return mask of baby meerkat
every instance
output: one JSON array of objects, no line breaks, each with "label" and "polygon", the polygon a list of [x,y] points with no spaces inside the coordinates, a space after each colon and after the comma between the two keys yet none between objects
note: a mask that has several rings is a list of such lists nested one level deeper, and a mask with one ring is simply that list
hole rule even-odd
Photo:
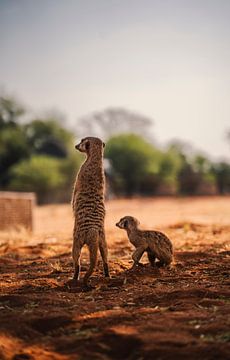
[{"label": "baby meerkat", "polygon": [[97,258],[98,248],[99,248],[103,263],[104,273],[105,277],[109,277],[108,259],[108,252],[104,228],[105,208],[104,201],[105,179],[103,167],[103,152],[105,144],[98,138],[94,137],[85,137],[79,144],[75,146],[77,150],[86,154],[86,160],[82,165],[77,175],[72,196],[72,205],[74,216],[73,245],[72,253],[74,264],[74,276],[73,281],[76,282],[79,280],[80,272],[80,256],[82,247],[86,244],[89,248],[90,260],[90,265],[84,277],[83,282],[87,288],[89,278],[92,274],[97,263]]},{"label": "baby meerkat", "polygon": [[173,246],[171,242],[166,235],[159,231],[141,230],[138,228],[139,222],[137,219],[131,216],[124,216],[116,225],[116,226],[127,231],[127,234],[130,241],[136,248],[132,256],[134,263],[132,267],[133,268],[138,265],[142,265],[139,262],[144,252],[146,252],[149,260],[152,266],[155,266],[155,260],[159,259],[158,266],[164,266],[168,265],[172,262],[173,258]]}]

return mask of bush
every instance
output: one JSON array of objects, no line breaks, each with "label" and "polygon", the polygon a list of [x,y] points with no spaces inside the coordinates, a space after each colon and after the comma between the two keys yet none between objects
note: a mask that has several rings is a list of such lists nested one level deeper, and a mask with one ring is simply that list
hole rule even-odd
[{"label": "bush", "polygon": [[48,202],[53,196],[55,191],[64,185],[66,181],[66,177],[61,171],[61,164],[60,160],[50,157],[38,155],[33,155],[30,159],[24,160],[12,167],[11,172],[12,179],[9,186],[11,190],[24,191],[31,191],[36,192],[38,198],[38,202],[41,203]]},{"label": "bush", "polygon": [[162,153],[159,174],[159,185],[158,192],[159,194],[170,195],[177,193],[178,189],[178,174],[181,169],[183,165],[183,159],[181,156],[175,149],[171,148],[166,151],[167,152]]},{"label": "bush", "polygon": [[133,134],[124,134],[110,138],[106,146],[105,156],[110,160],[114,171],[114,176],[118,183],[119,181],[119,190],[128,196],[143,190],[143,185],[147,180],[148,186],[148,190],[153,192],[151,185],[155,186],[155,182],[156,180],[155,175],[159,172],[161,156],[161,153],[141,137]]},{"label": "bush", "polygon": [[24,126],[24,131],[26,135],[27,141],[31,148],[32,153],[40,154],[44,154],[60,158],[64,158],[68,156],[68,152],[70,151],[73,144],[73,136],[71,132],[64,128],[60,125],[57,119],[48,119],[40,119],[34,120]]},{"label": "bush", "polygon": [[23,159],[29,157],[30,153],[30,149],[26,141],[25,135],[21,128],[16,126],[14,127],[6,127],[0,131],[0,186],[6,186],[10,178],[10,168],[15,164]]},{"label": "bush", "polygon": [[218,187],[218,192],[221,194],[229,194],[230,192],[230,164],[226,162],[221,162],[213,165],[212,168],[213,173],[216,179],[217,189]]}]

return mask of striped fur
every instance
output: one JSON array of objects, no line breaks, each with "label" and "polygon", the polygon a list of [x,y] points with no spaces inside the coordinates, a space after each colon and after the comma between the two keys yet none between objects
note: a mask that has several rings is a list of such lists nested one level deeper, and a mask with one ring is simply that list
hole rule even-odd
[{"label": "striped fur", "polygon": [[90,266],[83,279],[85,285],[87,285],[89,278],[93,272],[97,262],[98,247],[102,257],[105,276],[109,276],[107,256],[108,254],[107,245],[105,237],[104,224],[105,213],[104,196],[105,181],[103,167],[103,152],[104,144],[100,139],[92,137],[83,138],[80,143],[75,148],[81,152],[86,153],[87,157],[85,161],[82,165],[77,175],[72,196],[72,206],[75,220],[74,224],[73,239],[73,249],[72,253],[75,267],[74,279],[78,281],[80,273],[80,257],[81,249],[84,244],[88,245],[90,256]]}]

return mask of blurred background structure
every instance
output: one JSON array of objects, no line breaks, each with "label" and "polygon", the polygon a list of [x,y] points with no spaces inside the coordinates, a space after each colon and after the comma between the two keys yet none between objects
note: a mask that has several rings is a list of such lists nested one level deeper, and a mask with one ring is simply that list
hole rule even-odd
[{"label": "blurred background structure", "polygon": [[84,157],[74,151],[75,139],[85,136],[99,136],[107,143],[105,148],[107,184],[107,197],[170,195],[209,195],[230,193],[230,110],[229,106],[230,62],[229,44],[230,40],[230,2],[226,0],[174,0],[170,1],[102,0],[93,1],[85,0],[73,1],[49,0],[33,3],[28,0],[2,0],[0,4],[0,45],[1,51],[0,66],[1,70],[0,87],[0,190],[9,191],[36,192],[38,203],[65,202],[70,200],[74,178]]},{"label": "blurred background structure", "polygon": [[4,192],[0,192],[0,231],[5,230],[14,229],[12,230],[18,229],[23,227],[27,230],[31,231],[33,230],[34,214],[34,208],[36,200],[34,193],[26,193]]}]

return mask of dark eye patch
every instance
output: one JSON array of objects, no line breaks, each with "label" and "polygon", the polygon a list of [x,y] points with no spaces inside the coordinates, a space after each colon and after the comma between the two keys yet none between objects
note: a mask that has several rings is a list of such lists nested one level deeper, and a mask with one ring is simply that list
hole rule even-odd
[{"label": "dark eye patch", "polygon": [[88,150],[90,147],[90,142],[88,140],[85,145],[85,148]]},{"label": "dark eye patch", "polygon": [[126,219],[123,224],[124,224],[124,228],[127,228],[128,224],[128,221]]}]

